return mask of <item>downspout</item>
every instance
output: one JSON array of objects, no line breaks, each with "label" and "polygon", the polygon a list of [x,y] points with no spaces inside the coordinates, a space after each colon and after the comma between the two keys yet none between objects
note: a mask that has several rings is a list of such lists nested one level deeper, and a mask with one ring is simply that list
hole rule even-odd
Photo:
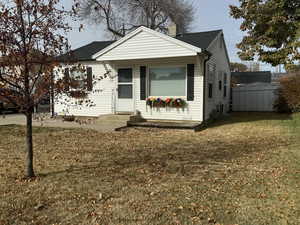
[{"label": "downspout", "polygon": [[205,59],[203,65],[203,84],[204,82],[203,89],[203,122],[202,120],[203,124],[206,120],[206,87],[207,89],[206,80],[207,82],[206,74],[207,76],[206,71],[206,67],[207,63],[211,58],[212,54],[210,52],[206,51],[203,51]]}]

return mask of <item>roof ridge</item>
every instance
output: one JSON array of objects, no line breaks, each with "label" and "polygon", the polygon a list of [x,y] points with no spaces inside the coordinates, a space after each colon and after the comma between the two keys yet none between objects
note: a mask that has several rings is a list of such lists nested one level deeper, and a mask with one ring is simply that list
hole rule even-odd
[{"label": "roof ridge", "polygon": [[90,42],[90,44],[93,43],[98,43],[111,42],[115,42],[117,40],[107,40],[105,41],[94,41]]},{"label": "roof ridge", "polygon": [[178,35],[182,35],[197,34],[205,33],[216,32],[221,32],[222,31],[223,33],[223,29],[220,29],[216,30],[204,31],[194,32],[190,32],[178,34]]}]

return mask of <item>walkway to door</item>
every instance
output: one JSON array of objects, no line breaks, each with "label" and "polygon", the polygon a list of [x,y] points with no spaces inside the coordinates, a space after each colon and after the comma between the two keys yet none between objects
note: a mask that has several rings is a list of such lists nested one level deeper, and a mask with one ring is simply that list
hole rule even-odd
[{"label": "walkway to door", "polygon": [[[91,119],[80,119],[79,122],[63,122],[61,118],[53,119],[52,120],[49,116],[39,117],[44,119],[37,119],[33,121],[33,126],[42,127],[48,127],[71,128],[92,129],[101,132],[112,132],[119,128],[126,126],[129,119],[129,115],[105,115],[97,118]],[[9,114],[4,117],[0,115],[0,126],[11,125],[21,125],[25,126],[26,123],[25,116],[21,114]]]}]

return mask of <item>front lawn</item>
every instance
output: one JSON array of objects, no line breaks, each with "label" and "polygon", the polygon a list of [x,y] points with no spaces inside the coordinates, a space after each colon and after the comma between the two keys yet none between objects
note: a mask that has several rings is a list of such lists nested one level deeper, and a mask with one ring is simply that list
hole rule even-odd
[{"label": "front lawn", "polygon": [[22,179],[24,167],[24,127],[14,126],[0,127],[0,225],[55,224],[88,224],[95,225],[134,224],[138,225],[147,224],[167,225],[172,224],[215,224],[264,225],[300,224],[300,115],[291,116],[265,113],[257,114],[247,114],[233,114],[231,118],[218,122],[208,129],[198,133],[189,131],[147,129],[129,129],[125,131],[112,133],[99,133],[94,131],[39,128],[34,129],[35,166],[38,178],[30,182]]}]

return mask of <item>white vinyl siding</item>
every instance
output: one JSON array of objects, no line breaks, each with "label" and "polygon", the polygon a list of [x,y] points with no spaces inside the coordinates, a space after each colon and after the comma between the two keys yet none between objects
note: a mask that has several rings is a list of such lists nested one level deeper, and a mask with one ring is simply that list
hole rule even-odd
[{"label": "white vinyl siding", "polygon": [[[115,79],[107,78],[100,81],[98,81],[94,84],[93,91],[89,93],[88,100],[91,100],[93,106],[88,106],[84,104],[82,105],[75,104],[74,99],[71,99],[65,96],[59,96],[55,103],[55,112],[59,115],[66,115],[64,114],[79,116],[89,116],[94,117],[102,115],[109,114],[113,113],[114,107],[114,101]],[[84,62],[80,64],[87,66],[92,67],[93,75],[97,78],[102,76],[110,69],[108,65],[106,69],[100,62]]]},{"label": "white vinyl siding", "polygon": [[137,34],[123,43],[104,54],[97,59],[98,61],[119,60],[142,59],[151,59],[171,57],[188,56],[194,56],[198,54],[196,52],[184,47],[157,36],[149,33],[145,31],[141,31],[141,32]]},{"label": "white vinyl siding", "polygon": [[[117,68],[133,68],[133,85],[134,111],[139,111],[145,119],[176,120],[185,120],[202,121],[203,109],[203,60],[198,56],[196,57],[184,57],[160,59],[120,61],[115,61],[114,64],[106,65],[106,69],[100,62],[89,63],[88,65],[93,67],[93,74],[97,76],[103,75],[109,69],[113,70],[111,74],[114,78],[114,79],[107,78],[97,82],[97,83],[94,87],[94,91],[89,95],[89,99],[96,104],[92,107],[81,106],[74,104],[70,104],[66,100],[64,105],[57,102],[55,105],[55,112],[61,115],[68,114],[78,116],[97,116],[107,114],[112,114],[116,112],[117,84],[118,86],[117,73]],[[186,65],[189,64],[195,64],[194,91],[194,101],[187,101],[187,108],[151,108],[146,105],[146,100],[140,100],[140,67],[146,65],[147,69],[157,67],[174,67],[180,65]],[[187,99],[183,95],[183,99]],[[64,97],[59,98],[64,100]],[[147,80],[149,75],[147,74]]]},{"label": "white vinyl siding", "polygon": [[[222,103],[224,106],[224,113],[229,110],[230,94],[230,68],[228,64],[226,53],[226,46],[222,36],[220,34],[211,45],[207,50],[212,53],[212,57],[210,59],[207,63],[206,78],[206,92],[205,119],[208,119],[211,113],[214,109],[221,108],[219,107]],[[227,74],[227,80],[226,97],[224,97],[224,91],[219,91],[218,84],[220,77],[219,75],[225,73]],[[213,84],[213,98],[209,98],[209,83]],[[224,89],[224,81],[225,80],[221,79],[223,84]],[[220,43],[222,43],[222,48],[220,48]]]}]

